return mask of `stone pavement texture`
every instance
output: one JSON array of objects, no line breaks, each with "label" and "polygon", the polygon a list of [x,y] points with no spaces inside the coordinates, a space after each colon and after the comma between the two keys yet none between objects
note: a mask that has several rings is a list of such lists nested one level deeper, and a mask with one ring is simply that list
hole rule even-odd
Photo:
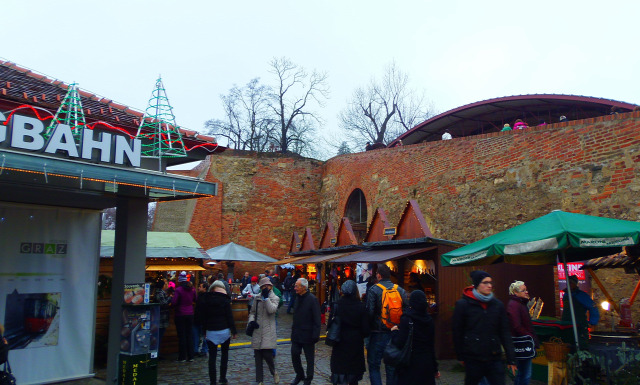
[{"label": "stone pavement texture", "polygon": [[[198,357],[192,362],[175,363],[176,356],[171,356],[159,361],[158,368],[158,385],[209,385],[207,357]],[[230,385],[248,385],[255,384],[255,365],[249,337],[241,333],[236,340],[232,340],[232,347],[229,354],[229,366],[227,378]],[[292,318],[281,308],[278,315],[277,326],[279,340],[275,363],[281,378],[280,384],[289,385],[293,380],[295,375],[291,362],[290,345],[289,341]],[[331,348],[322,341],[316,344],[314,385],[330,385],[330,362]],[[439,360],[441,377],[437,383],[441,385],[456,385],[464,383],[464,375],[458,362],[454,360]],[[97,368],[95,378],[59,383],[67,385],[99,385],[106,384],[106,368]],[[270,385],[274,384],[273,378],[264,364],[264,385]],[[364,385],[370,385],[368,372],[365,372],[363,380],[358,383]],[[541,382],[532,381],[530,385],[541,385]],[[303,367],[307,367],[303,356]],[[383,382],[384,384],[384,368],[382,368]],[[506,384],[513,383],[508,378]]]}]

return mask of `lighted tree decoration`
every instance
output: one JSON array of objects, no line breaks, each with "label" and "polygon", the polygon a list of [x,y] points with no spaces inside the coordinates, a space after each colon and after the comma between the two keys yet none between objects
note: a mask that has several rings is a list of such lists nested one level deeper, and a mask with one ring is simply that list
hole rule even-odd
[{"label": "lighted tree decoration", "polygon": [[158,158],[160,163],[162,158],[171,157],[185,157],[186,153],[183,141],[170,104],[161,77],[159,77],[140,125],[137,132],[136,137],[142,140],[142,157],[149,158]]},{"label": "lighted tree decoration", "polygon": [[76,83],[73,83],[68,86],[67,92],[53,119],[51,121],[43,134],[44,138],[47,139],[51,136],[57,124],[64,124],[70,126],[72,131],[74,140],[79,144],[83,129],[86,124],[85,118],[82,105],[81,97],[78,91],[78,87]]}]

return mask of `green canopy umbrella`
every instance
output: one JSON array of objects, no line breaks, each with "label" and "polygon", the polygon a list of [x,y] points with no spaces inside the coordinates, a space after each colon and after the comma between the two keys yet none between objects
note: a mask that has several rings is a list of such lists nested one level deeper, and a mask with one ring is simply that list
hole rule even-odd
[{"label": "green canopy umbrella", "polygon": [[[557,210],[546,215],[441,255],[442,266],[485,265],[502,262],[527,265],[555,264],[558,254],[567,273],[566,261],[584,260],[613,254],[620,251],[621,247],[638,244],[640,240],[640,223],[634,222],[565,212]],[[574,312],[571,311],[577,348],[579,349]],[[573,309],[570,285],[567,285],[569,305]]]}]

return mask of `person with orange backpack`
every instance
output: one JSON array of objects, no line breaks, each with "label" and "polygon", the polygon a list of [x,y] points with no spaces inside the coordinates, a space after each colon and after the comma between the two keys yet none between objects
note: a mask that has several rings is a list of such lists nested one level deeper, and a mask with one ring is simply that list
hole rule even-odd
[{"label": "person with orange backpack", "polygon": [[[367,348],[367,359],[371,385],[382,385],[380,368],[382,361],[385,348],[388,344],[392,337],[391,330],[394,326],[399,324],[406,301],[406,293],[404,289],[397,285],[392,283],[390,279],[391,275],[390,268],[386,265],[381,263],[377,265],[377,271],[376,276],[378,283],[370,288],[367,293],[366,308],[371,321],[371,332]],[[386,379],[386,385],[395,385],[397,380],[395,371],[395,367],[385,365]]]}]

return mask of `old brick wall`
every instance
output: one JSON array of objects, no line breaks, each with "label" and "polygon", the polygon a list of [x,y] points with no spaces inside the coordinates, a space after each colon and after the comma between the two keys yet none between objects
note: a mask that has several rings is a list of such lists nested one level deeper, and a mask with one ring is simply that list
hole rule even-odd
[{"label": "old brick wall", "polygon": [[[383,207],[392,226],[396,224],[408,199],[416,199],[435,237],[464,242],[472,242],[548,213],[555,209],[636,221],[640,220],[640,162],[640,112],[617,115],[551,125],[545,127],[481,135],[339,156],[325,163],[321,196],[321,226],[328,221],[337,224],[344,211],[348,195],[357,187],[363,191],[367,200],[369,220],[377,207]],[[605,287],[612,284],[619,291],[631,294],[638,277],[614,272],[605,273]],[[634,319],[640,320],[637,303],[634,307]],[[597,287],[594,291],[599,302],[603,297]]]},{"label": "old brick wall", "polygon": [[[233,241],[241,245],[278,259],[282,258],[287,254],[291,235],[294,230],[300,230],[307,226],[312,227],[316,241],[320,231],[318,215],[320,185],[322,181],[322,162],[303,158],[293,158],[271,153],[265,154],[229,150],[221,155],[210,157],[210,167],[206,175],[207,181],[219,182],[219,197],[197,200],[188,232],[206,249]],[[245,269],[254,274],[261,272],[265,265],[245,264],[235,264],[235,275],[240,276]]]}]

